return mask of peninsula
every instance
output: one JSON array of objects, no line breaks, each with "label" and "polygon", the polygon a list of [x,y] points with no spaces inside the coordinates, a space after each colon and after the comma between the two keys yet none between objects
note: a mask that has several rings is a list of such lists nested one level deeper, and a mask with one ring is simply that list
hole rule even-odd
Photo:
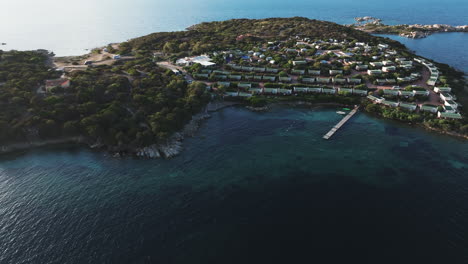
[{"label": "peninsula", "polygon": [[468,25],[452,26],[453,25],[440,24],[424,25],[418,24],[408,25],[404,24],[400,25],[387,25],[382,23],[382,20],[374,17],[367,16],[365,17],[359,17],[355,18],[356,23],[349,25],[350,27],[366,32],[376,34],[392,34],[399,35],[403,37],[412,38],[423,38],[428,36],[434,33],[455,32],[468,32]]},{"label": "peninsula", "polygon": [[208,117],[210,112],[227,105],[243,103],[253,109],[264,109],[269,103],[336,104],[347,106],[362,105],[361,109],[388,118],[421,125],[431,129],[466,137],[468,133],[468,123],[462,107],[467,101],[463,74],[448,66],[417,56],[396,41],[375,36],[361,30],[328,22],[296,17],[253,20],[243,19],[206,23],[192,26],[186,31],[157,33],[96,49],[84,56],[56,58],[46,51],[0,51],[0,104],[4,110],[0,115],[0,152],[7,152],[31,146],[43,145],[47,142],[77,142],[109,151],[117,156],[129,154],[144,157],[172,157],[181,151],[181,140],[194,132],[199,122]]}]

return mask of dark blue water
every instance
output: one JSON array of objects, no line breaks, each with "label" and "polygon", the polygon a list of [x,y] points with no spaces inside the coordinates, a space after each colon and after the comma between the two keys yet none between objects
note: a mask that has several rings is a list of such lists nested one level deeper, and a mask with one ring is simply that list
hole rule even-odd
[{"label": "dark blue water", "polygon": [[468,34],[459,32],[457,33],[445,33],[435,34],[423,39],[411,39],[402,37],[395,35],[377,35],[380,36],[387,37],[399,41],[418,54],[443,63],[449,64],[457,69],[468,73],[468,51],[467,47],[468,39]]},{"label": "dark blue water", "polygon": [[8,46],[2,46],[1,49],[35,49],[42,48],[51,50],[61,56],[88,53],[84,50],[156,32],[183,30],[189,26],[202,22],[241,18],[291,17],[298,16],[330,21],[342,24],[349,24],[354,22],[353,18],[361,16],[377,16],[389,24],[448,24],[457,25],[468,24],[468,0],[449,0],[445,1],[427,0],[395,0],[390,2],[383,0],[362,0],[358,1],[348,0],[296,0],[292,1],[270,0],[259,0],[253,1],[245,0],[229,1],[207,0],[182,0],[174,1],[152,0],[89,0],[73,1],[53,0],[3,0],[0,10],[0,42],[6,42]]},{"label": "dark blue water", "polygon": [[267,113],[254,113],[241,108],[229,108],[214,114],[202,127],[195,137],[186,141],[184,154],[172,160],[113,159],[104,153],[69,147],[36,150],[21,154],[2,157],[0,166],[0,263],[311,263],[468,263],[468,142],[431,133],[392,122],[379,120],[359,113],[328,142],[321,138],[342,116],[335,113],[336,109],[293,109],[277,108]]}]

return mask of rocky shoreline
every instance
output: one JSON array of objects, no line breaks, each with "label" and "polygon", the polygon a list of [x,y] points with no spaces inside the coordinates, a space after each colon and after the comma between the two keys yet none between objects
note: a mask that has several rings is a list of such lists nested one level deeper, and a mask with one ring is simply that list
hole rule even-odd
[{"label": "rocky shoreline", "polygon": [[403,37],[416,39],[419,38],[424,38],[431,35],[435,33],[456,32],[463,32],[468,33],[468,25],[463,25],[455,26],[444,24],[434,24],[430,25],[414,24],[386,25],[382,23],[382,20],[374,17],[366,16],[368,17],[359,17],[355,18],[356,23],[349,25],[349,26],[369,33],[376,34],[395,34]]}]

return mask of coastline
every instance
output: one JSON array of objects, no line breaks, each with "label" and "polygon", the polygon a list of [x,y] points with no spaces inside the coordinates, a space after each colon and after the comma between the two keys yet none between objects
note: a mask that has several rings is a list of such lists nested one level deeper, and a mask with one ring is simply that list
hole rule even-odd
[{"label": "coastline", "polygon": [[[155,159],[159,158],[168,159],[175,157],[182,153],[184,140],[188,137],[193,137],[200,127],[202,122],[212,117],[209,113],[216,112],[226,108],[240,105],[253,112],[268,112],[272,107],[277,106],[307,107],[311,108],[330,107],[352,107],[349,105],[338,103],[314,103],[302,101],[273,102],[261,107],[253,107],[241,102],[233,102],[228,101],[224,102],[210,102],[203,111],[193,116],[191,121],[185,125],[183,129],[173,134],[165,143],[159,144],[154,144],[146,147],[134,149],[135,150],[125,153],[101,149],[101,150],[109,153],[115,158],[119,158],[131,156],[139,158]],[[83,145],[90,149],[98,149],[102,147],[96,143],[92,144],[82,136],[54,139],[42,140],[4,145],[0,147],[0,156],[45,147],[70,144]],[[373,114],[366,111],[361,111],[365,113],[383,120],[391,120],[396,122],[414,127],[422,128],[429,132],[435,132],[439,134],[455,137],[461,139],[468,140],[468,135],[447,131],[435,128],[419,123],[404,122],[397,120],[385,118],[380,115]]]}]

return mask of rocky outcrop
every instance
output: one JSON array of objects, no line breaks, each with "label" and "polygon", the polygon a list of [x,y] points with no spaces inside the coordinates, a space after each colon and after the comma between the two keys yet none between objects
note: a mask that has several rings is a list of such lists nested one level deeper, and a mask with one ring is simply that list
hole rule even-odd
[{"label": "rocky outcrop", "polygon": [[139,157],[150,158],[170,158],[174,157],[178,155],[182,152],[183,148],[183,141],[186,137],[190,137],[194,136],[200,125],[202,121],[210,117],[210,115],[204,113],[200,113],[193,116],[191,121],[179,132],[175,133],[165,142],[138,149],[135,151],[135,155]]}]

